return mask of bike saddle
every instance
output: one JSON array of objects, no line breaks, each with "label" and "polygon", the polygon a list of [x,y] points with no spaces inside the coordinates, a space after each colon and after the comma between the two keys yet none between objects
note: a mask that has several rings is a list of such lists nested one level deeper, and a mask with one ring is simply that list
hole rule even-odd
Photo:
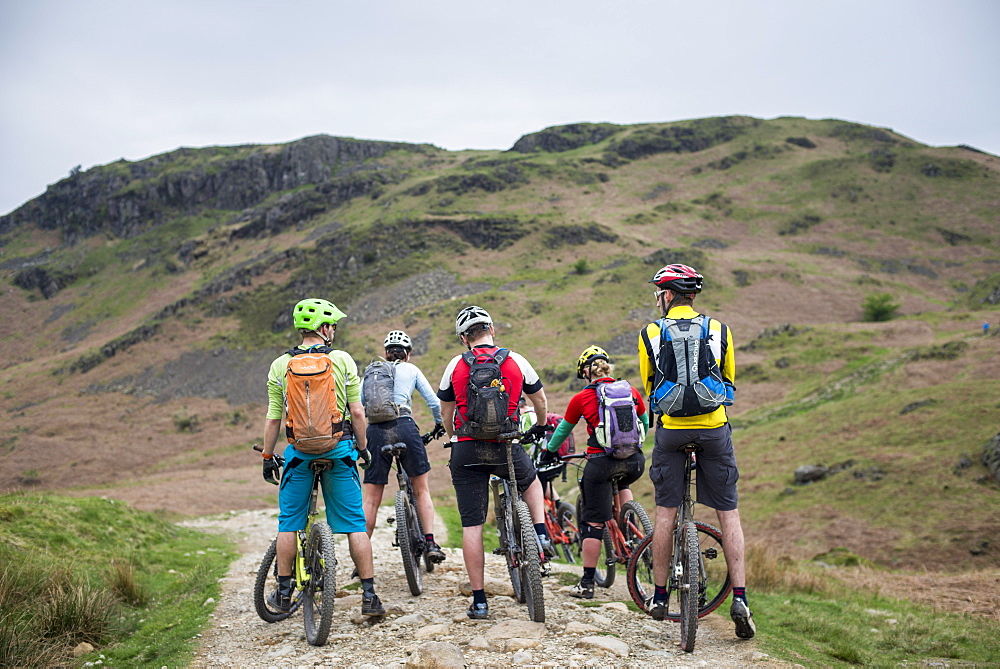
[{"label": "bike saddle", "polygon": [[380,452],[385,454],[394,455],[401,454],[407,450],[407,445],[403,442],[399,442],[392,444],[386,444],[381,447]]},{"label": "bike saddle", "polygon": [[314,471],[329,471],[333,466],[335,461],[325,458],[319,458],[309,462],[309,468]]}]

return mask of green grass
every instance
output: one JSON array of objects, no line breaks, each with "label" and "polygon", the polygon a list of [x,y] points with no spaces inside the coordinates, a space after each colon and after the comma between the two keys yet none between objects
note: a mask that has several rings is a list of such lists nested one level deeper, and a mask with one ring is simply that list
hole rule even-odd
[{"label": "green grass", "polygon": [[921,663],[937,660],[993,667],[1000,659],[1000,624],[976,616],[941,613],[912,603],[861,592],[840,590],[830,595],[792,594],[780,592],[754,592],[750,594],[756,624],[758,650],[779,659],[808,666],[848,666],[891,667],[906,663]]},{"label": "green grass", "polygon": [[177,527],[153,514],[137,511],[118,501],[95,497],[75,498],[37,494],[0,495],[0,597],[0,609],[4,624],[0,626],[0,666],[33,666],[68,663],[71,649],[84,640],[95,646],[95,652],[79,661],[103,659],[110,666],[175,666],[188,664],[194,653],[193,639],[207,622],[211,608],[204,601],[219,594],[218,582],[233,557],[232,546],[220,537]]}]

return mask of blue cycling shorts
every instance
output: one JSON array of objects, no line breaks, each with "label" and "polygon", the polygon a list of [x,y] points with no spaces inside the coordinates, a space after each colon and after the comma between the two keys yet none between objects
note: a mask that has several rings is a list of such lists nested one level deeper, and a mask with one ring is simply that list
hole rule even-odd
[{"label": "blue cycling shorts", "polygon": [[331,459],[335,465],[323,475],[321,481],[327,521],[333,533],[366,532],[360,481],[356,465],[345,462],[344,458],[356,461],[357,453],[353,439],[341,441],[336,448],[324,454],[314,455],[302,454],[290,445],[285,448],[283,455],[286,461],[279,488],[279,505],[278,532],[302,531],[306,525],[314,471],[309,468],[309,461],[324,458]]}]

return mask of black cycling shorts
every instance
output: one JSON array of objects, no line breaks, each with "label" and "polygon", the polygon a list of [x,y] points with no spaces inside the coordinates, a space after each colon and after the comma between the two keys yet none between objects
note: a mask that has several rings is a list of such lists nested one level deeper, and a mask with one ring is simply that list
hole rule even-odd
[{"label": "black cycling shorts", "polygon": [[611,479],[617,475],[623,475],[618,484],[619,490],[628,489],[630,485],[641,477],[645,468],[645,456],[641,450],[625,459],[619,459],[599,454],[588,455],[582,476],[580,522],[603,524],[612,518],[613,512]]},{"label": "black cycling shorts", "polygon": [[697,467],[694,474],[696,482],[696,501],[716,510],[725,511],[736,510],[738,501],[737,482],[739,477],[731,435],[731,425],[727,424],[713,429],[675,429],[657,428],[650,472],[650,477],[654,485],[656,506],[670,508],[679,507],[683,499],[683,480],[686,455],[679,448],[691,442],[698,443],[702,448],[696,454]]},{"label": "black cycling shorts", "polygon": [[387,485],[391,466],[391,457],[387,454],[381,454],[382,445],[404,442],[407,448],[401,459],[404,469],[408,476],[414,477],[426,474],[431,468],[427,455],[426,449],[414,420],[407,415],[394,420],[369,425],[366,432],[368,449],[372,459],[372,464],[364,473],[363,482],[367,484]]},{"label": "black cycling shorts", "polygon": [[[490,501],[489,480],[492,474],[506,479],[509,473],[507,464],[506,445],[502,443],[472,440],[456,441],[451,450],[451,458],[449,464],[458,507],[463,528],[484,525],[486,519]],[[513,448],[513,462],[519,491],[523,493],[536,478],[536,471],[531,460],[522,447]]]}]

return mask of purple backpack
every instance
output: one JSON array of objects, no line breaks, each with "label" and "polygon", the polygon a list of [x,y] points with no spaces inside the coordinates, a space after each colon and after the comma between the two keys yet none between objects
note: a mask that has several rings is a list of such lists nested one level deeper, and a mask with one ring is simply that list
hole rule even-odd
[{"label": "purple backpack", "polygon": [[632,394],[632,387],[625,379],[607,383],[598,383],[595,388],[598,398],[598,424],[595,429],[595,435],[599,444],[606,454],[617,459],[625,459],[640,450],[645,436],[645,430],[637,415],[636,404]]}]

